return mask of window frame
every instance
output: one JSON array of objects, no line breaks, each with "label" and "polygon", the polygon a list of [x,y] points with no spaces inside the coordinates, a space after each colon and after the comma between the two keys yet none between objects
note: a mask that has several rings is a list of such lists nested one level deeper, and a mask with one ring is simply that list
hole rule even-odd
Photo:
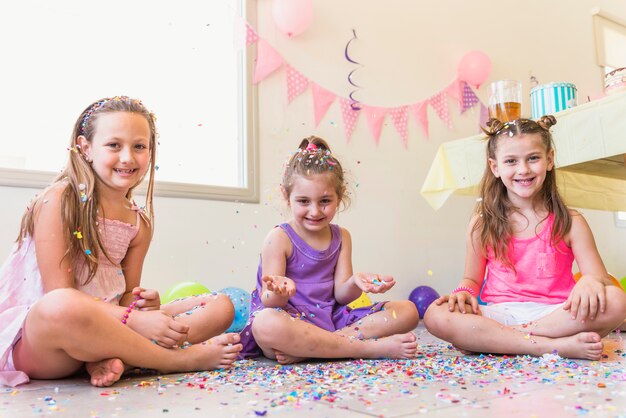
[{"label": "window frame", "polygon": [[[239,174],[245,186],[241,187],[233,187],[165,181],[155,181],[154,192],[155,196],[256,203],[260,202],[259,183],[259,150],[258,127],[258,90],[256,85],[252,83],[252,76],[254,72],[255,52],[256,48],[246,46],[244,34],[243,51],[241,56],[245,61],[243,68],[243,80],[240,101],[242,112],[241,124],[243,141],[240,156],[241,170]],[[0,186],[31,188],[44,188],[51,184],[58,172],[0,167]],[[256,3],[242,0],[242,21],[250,23],[254,28],[257,14]],[[146,186],[142,184],[134,190],[138,194],[145,194]]]}]

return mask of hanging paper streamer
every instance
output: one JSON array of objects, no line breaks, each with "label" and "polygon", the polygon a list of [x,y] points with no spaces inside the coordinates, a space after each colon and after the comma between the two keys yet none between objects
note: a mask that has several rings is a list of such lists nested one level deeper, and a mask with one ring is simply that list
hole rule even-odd
[{"label": "hanging paper streamer", "polygon": [[[352,90],[349,95],[350,101],[351,101],[350,106],[355,111],[361,109],[360,102],[354,98],[354,94],[361,86],[357,85],[352,79],[353,74],[360,68],[355,69],[351,70],[347,77],[349,84],[356,88],[356,90]],[[356,30],[352,29],[353,36],[347,43],[345,49],[345,58],[351,63],[356,65],[361,66],[361,64],[350,57],[349,52],[349,47],[352,42],[357,39]]]}]

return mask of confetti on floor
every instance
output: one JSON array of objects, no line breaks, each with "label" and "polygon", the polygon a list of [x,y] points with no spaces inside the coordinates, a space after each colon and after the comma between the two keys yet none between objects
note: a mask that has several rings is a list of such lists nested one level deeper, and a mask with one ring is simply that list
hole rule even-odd
[{"label": "confetti on floor", "polygon": [[605,342],[605,357],[600,361],[569,360],[550,353],[541,357],[477,355],[464,356],[447,344],[440,342],[421,343],[416,358],[409,360],[358,360],[327,362],[313,361],[294,365],[282,366],[268,360],[240,360],[232,370],[169,375],[129,374],[111,388],[91,388],[85,378],[36,382],[16,388],[0,389],[0,416],[45,416],[63,414],[97,417],[116,416],[135,416],[139,412],[170,417],[185,416],[308,416],[340,417],[355,416],[376,416],[387,417],[426,414],[437,416],[487,416],[554,417],[581,416],[626,417],[626,356],[621,338],[613,334]]}]

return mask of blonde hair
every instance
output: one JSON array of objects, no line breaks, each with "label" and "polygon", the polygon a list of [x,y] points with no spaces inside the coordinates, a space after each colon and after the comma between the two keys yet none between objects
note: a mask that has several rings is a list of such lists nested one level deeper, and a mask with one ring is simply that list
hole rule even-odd
[{"label": "blonde hair", "polygon": [[[488,248],[492,249],[496,258],[508,267],[513,267],[508,254],[508,246],[513,233],[508,219],[509,213],[519,211],[509,200],[506,187],[502,181],[491,172],[488,160],[496,158],[496,152],[500,137],[513,137],[524,134],[539,134],[548,153],[554,149],[552,137],[549,129],[557,122],[553,115],[546,115],[536,122],[529,119],[520,119],[510,122],[504,123],[496,119],[490,119],[483,131],[488,135],[486,150],[487,164],[480,185],[480,198],[474,211],[479,215],[473,227],[473,232],[478,232],[481,249],[487,254]],[[551,236],[551,241],[553,245],[563,238],[570,231],[572,221],[568,209],[558,191],[556,179],[556,170],[547,171],[541,190],[536,197],[536,203],[540,202],[545,205],[549,214],[554,213],[554,225]]]},{"label": "blonde hair", "polygon": [[[139,181],[128,190],[126,198],[132,202],[132,192],[148,174],[145,206],[141,217],[150,225],[154,223],[153,200],[156,142],[157,134],[154,115],[148,111],[141,101],[124,96],[100,99],[84,109],[76,121],[72,132],[67,163],[64,169],[53,181],[53,185],[64,184],[61,199],[61,214],[65,231],[66,252],[63,256],[72,258],[83,257],[88,270],[88,276],[85,284],[91,281],[98,268],[99,262],[99,253],[103,254],[114,264],[107,252],[98,228],[98,184],[92,167],[80,149],[79,136],[84,136],[88,142],[92,142],[96,129],[96,123],[100,115],[107,113],[126,112],[142,115],[148,122],[150,131],[149,148],[150,157],[148,172],[144,173]],[[23,216],[17,241],[20,246],[25,237],[34,235],[34,209],[43,198],[43,194],[34,199],[30,207]],[[76,239],[75,234],[79,230],[84,238]]]},{"label": "blonde hair", "polygon": [[301,141],[297,151],[288,159],[282,179],[281,185],[287,198],[290,196],[296,176],[308,177],[317,174],[328,174],[331,179],[331,183],[338,197],[339,201],[345,210],[349,205],[350,200],[346,190],[345,174],[341,164],[332,153],[326,141],[316,136],[311,136]]}]

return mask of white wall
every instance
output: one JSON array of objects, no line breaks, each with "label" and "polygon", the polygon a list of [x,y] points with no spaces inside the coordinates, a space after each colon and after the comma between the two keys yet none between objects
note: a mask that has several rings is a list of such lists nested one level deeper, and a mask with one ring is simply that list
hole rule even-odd
[{"label": "white wall", "polygon": [[[261,203],[249,204],[166,198],[156,198],[156,231],[144,270],[144,285],[164,289],[182,280],[197,280],[216,291],[228,285],[252,289],[261,242],[268,230],[284,218],[277,188],[284,159],[296,148],[301,138],[313,134],[326,138],[352,176],[353,205],[336,220],[352,232],[354,269],[395,275],[399,283],[390,293],[391,298],[406,298],[412,289],[425,283],[444,293],[455,287],[463,271],[465,229],[473,204],[473,198],[453,197],[438,211],[433,211],[418,193],[436,151],[440,143],[476,133],[479,113],[472,110],[461,116],[450,101],[455,128],[449,131],[430,110],[431,138],[426,140],[412,117],[409,122],[409,149],[404,150],[389,118],[376,148],[362,115],[350,143],[346,143],[338,103],[334,104],[318,128],[314,128],[310,90],[287,106],[284,69],[259,84]],[[361,0],[315,0],[315,19],[309,31],[293,39],[286,38],[273,27],[270,0],[259,0],[258,32],[305,76],[345,98],[351,90],[346,76],[353,67],[342,54],[354,28],[359,38],[351,44],[350,55],[364,66],[353,76],[362,87],[355,96],[366,104],[392,107],[421,101],[450,83],[456,76],[458,62],[465,52],[476,49],[486,52],[494,63],[490,80],[509,78],[522,80],[528,94],[530,73],[541,82],[568,81],[577,84],[581,102],[602,90],[601,68],[596,67],[590,9],[596,6],[626,20],[626,5],[615,0],[576,2],[565,0],[516,2],[496,0],[473,1],[443,0],[436,2]],[[612,212],[584,210],[608,269],[621,278],[626,272],[623,249],[626,245],[626,229],[615,229]],[[36,190],[0,187],[0,253],[7,254],[18,229],[21,213]],[[483,101],[487,100],[484,86],[477,92]],[[530,116],[529,103],[524,103],[524,114]]]}]

